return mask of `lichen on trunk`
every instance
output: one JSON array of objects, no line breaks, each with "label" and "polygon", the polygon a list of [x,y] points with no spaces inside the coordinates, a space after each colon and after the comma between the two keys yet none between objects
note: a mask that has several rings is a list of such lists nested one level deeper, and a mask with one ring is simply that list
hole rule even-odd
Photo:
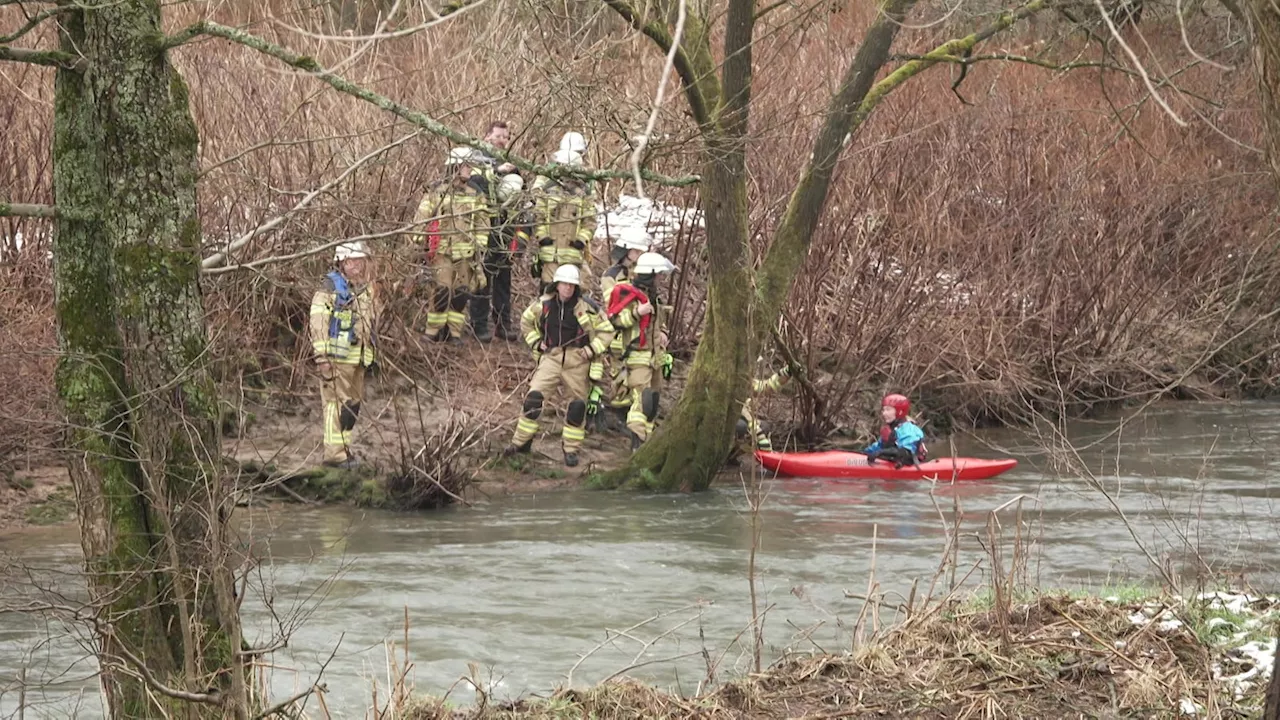
[{"label": "lichen on trunk", "polygon": [[61,354],[56,383],[72,430],[67,435],[87,572],[93,601],[105,700],[111,717],[244,717],[247,713],[245,678],[240,658],[241,637],[228,540],[229,499],[221,471],[215,392],[209,369],[199,277],[199,231],[195,200],[197,133],[189,111],[185,85],[160,48],[160,6],[147,0],[126,0],[67,12],[60,30],[63,49],[84,56],[86,69],[58,71],[55,104],[54,178],[58,206],[72,211],[58,215],[54,244],[56,310]]}]

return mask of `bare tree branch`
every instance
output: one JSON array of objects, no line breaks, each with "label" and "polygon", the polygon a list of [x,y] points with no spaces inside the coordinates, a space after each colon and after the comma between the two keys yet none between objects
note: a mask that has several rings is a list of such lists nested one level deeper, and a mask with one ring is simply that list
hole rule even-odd
[{"label": "bare tree branch", "polygon": [[368,162],[420,135],[422,131],[415,131],[393,142],[373,150],[357,160],[336,177],[318,188],[308,193],[296,204],[286,212],[261,224],[252,230],[229,243],[225,251],[218,252],[203,260],[201,264],[202,271],[224,265],[230,254],[239,250],[261,235],[274,230],[307,206],[318,197],[343,181],[362,166]]},{"label": "bare tree branch", "polygon": [[238,270],[254,269],[274,264],[300,259],[326,251],[344,243],[386,238],[412,231],[418,224],[410,223],[385,232],[364,234],[330,241],[316,247],[290,254],[268,257],[237,265],[225,265],[201,270],[206,274],[215,275]]},{"label": "bare tree branch", "polygon": [[11,34],[0,36],[0,44],[6,44],[18,39],[25,35],[46,19],[58,14],[72,10],[74,8],[63,6],[57,6],[40,12],[34,15],[21,27]]},{"label": "bare tree branch", "polygon": [[224,704],[220,693],[195,693],[171,688],[159,682],[146,666],[144,662],[126,648],[124,643],[118,642],[114,644],[132,670],[138,674],[152,689],[165,696],[184,701],[207,704],[220,707]]},{"label": "bare tree branch", "polygon": [[9,61],[61,68],[68,70],[83,72],[88,67],[85,59],[69,53],[53,50],[38,50],[0,46],[0,61]]},{"label": "bare tree branch", "polygon": [[681,78],[690,110],[695,120],[701,127],[711,122],[711,108],[714,99],[707,97],[702,87],[703,75],[696,69],[692,59],[687,51],[679,47],[679,43],[668,31],[664,24],[658,21],[645,19],[633,5],[625,0],[603,0],[606,4],[631,25],[635,29],[651,39],[664,53],[672,53],[672,65]]},{"label": "bare tree branch", "polygon": [[[397,116],[431,133],[448,139],[457,144],[471,146],[529,172],[550,177],[575,177],[588,180],[625,179],[631,177],[631,171],[591,170],[579,167],[552,163],[539,165],[495,147],[484,141],[456,131],[423,113],[409,108],[342,77],[321,66],[314,58],[300,54],[237,29],[209,21],[201,21],[166,39],[162,45],[167,48],[177,47],[200,35],[215,36],[243,45],[275,58],[294,68],[307,72],[335,89],[370,103]],[[678,187],[695,184],[700,181],[696,175],[674,178],[643,170],[644,179],[660,185]]]},{"label": "bare tree branch", "polygon": [[687,0],[678,0],[678,12],[674,38],[672,46],[667,54],[665,63],[658,82],[655,98],[645,129],[639,138],[631,157],[634,180],[638,196],[644,199],[643,180],[641,174],[643,153],[655,128],[658,116],[666,94],[666,85],[683,36],[687,14]]},{"label": "bare tree branch", "polygon": [[22,217],[45,218],[56,218],[59,213],[56,207],[49,205],[36,204],[8,203],[0,201],[0,217]]}]

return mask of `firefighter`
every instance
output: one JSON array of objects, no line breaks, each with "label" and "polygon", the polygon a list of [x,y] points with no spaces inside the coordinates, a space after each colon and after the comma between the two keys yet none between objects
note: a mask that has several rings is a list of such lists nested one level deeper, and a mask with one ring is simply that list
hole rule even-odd
[{"label": "firefighter", "polygon": [[[755,450],[772,451],[771,439],[753,412],[753,398],[748,398],[743,405],[739,419],[736,424],[736,437],[739,443],[739,450],[744,451],[749,449],[749,443],[754,445]],[[778,391],[788,383],[792,376],[791,365],[785,365],[766,379],[752,379],[752,396],[767,395]]]},{"label": "firefighter", "polygon": [[458,147],[451,150],[447,166],[448,178],[430,191],[420,204],[415,222],[426,222],[427,256],[432,273],[432,291],[428,313],[426,335],[429,340],[447,340],[453,344],[461,344],[467,320],[466,310],[470,297],[485,286],[485,276],[481,267],[481,254],[487,246],[490,229],[490,188],[484,173],[475,171],[481,162],[475,158],[470,148]]},{"label": "firefighter", "polygon": [[[534,183],[533,191],[536,222],[534,235],[538,245],[532,268],[534,278],[543,284],[544,291],[548,291],[556,269],[565,264],[577,266],[580,270],[590,265],[590,244],[597,226],[595,201],[585,180],[568,177],[555,179],[539,176]],[[572,148],[580,147],[585,151],[585,143],[576,142],[572,136],[581,137],[578,133],[567,133],[562,142],[562,149],[553,154],[552,162],[573,167],[583,167],[583,152]]]},{"label": "firefighter", "polygon": [[375,368],[376,323],[377,309],[374,289],[370,279],[369,254],[363,243],[356,241],[336,246],[334,257],[336,268],[325,276],[321,289],[314,294],[310,309],[309,329],[321,386],[323,409],[323,465],[350,469],[358,466],[359,460],[352,451],[353,430],[360,412],[366,371]]},{"label": "firefighter", "polygon": [[613,392],[615,407],[620,407],[623,397],[627,402],[626,423],[633,452],[651,435],[658,412],[661,386],[657,370],[663,379],[670,379],[674,361],[667,351],[667,334],[663,328],[669,320],[670,308],[660,303],[658,277],[678,268],[659,253],[647,252],[640,255],[636,262],[632,282],[619,282],[612,289],[607,304],[607,315],[622,339],[613,348],[622,350],[610,359],[613,370]]},{"label": "firefighter", "polygon": [[638,258],[652,247],[652,239],[646,231],[636,228],[626,228],[615,242],[613,255],[614,263],[604,273],[601,279],[600,290],[602,297],[607,299],[610,295],[613,286],[619,282],[630,282],[631,273]]},{"label": "firefighter", "polygon": [[[531,214],[523,210],[524,179],[512,163],[502,163],[475,149],[473,157],[485,175],[491,191],[491,227],[481,263],[486,279],[485,287],[470,299],[471,328],[480,342],[490,342],[495,333],[508,342],[521,337],[511,321],[511,272],[515,257],[528,243],[531,226]],[[509,125],[503,121],[493,121],[483,139],[499,149],[506,150],[510,142]]]},{"label": "firefighter", "polygon": [[578,454],[586,434],[588,385],[599,358],[606,353],[614,334],[614,328],[596,304],[582,295],[580,273],[575,265],[561,265],[556,271],[551,292],[542,296],[524,311],[521,321],[525,341],[533,353],[537,366],[510,444],[503,451],[504,456],[530,452],[546,397],[561,386],[568,402],[562,438],[565,465],[572,468],[579,463]]}]

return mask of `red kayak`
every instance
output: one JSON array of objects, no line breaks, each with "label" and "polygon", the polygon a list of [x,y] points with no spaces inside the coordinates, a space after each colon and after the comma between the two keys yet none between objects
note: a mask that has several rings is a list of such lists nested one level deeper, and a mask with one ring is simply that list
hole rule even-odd
[{"label": "red kayak", "polygon": [[854,452],[832,451],[801,453],[781,453],[758,451],[754,454],[762,466],[779,474],[800,477],[820,477],[899,480],[935,480],[946,482],[957,480],[978,480],[992,478],[1015,467],[1018,462],[1013,459],[992,460],[960,457],[935,459],[916,465],[895,469],[892,463],[878,459],[873,465],[868,465],[866,455]]}]

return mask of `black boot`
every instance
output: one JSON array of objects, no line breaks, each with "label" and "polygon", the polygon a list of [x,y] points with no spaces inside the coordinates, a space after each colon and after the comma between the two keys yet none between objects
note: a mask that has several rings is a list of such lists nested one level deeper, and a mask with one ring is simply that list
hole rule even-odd
[{"label": "black boot", "polygon": [[477,340],[483,343],[488,343],[493,339],[493,333],[489,325],[490,307],[490,298],[486,295],[477,294],[472,296],[469,303],[472,330]]},{"label": "black boot", "polygon": [[639,449],[643,442],[639,436],[634,431],[628,430],[631,442],[631,450],[633,453]]},{"label": "black boot", "polygon": [[526,454],[531,452],[531,448],[532,440],[528,440],[524,444],[517,446],[513,444],[509,444],[503,449],[502,454],[503,457],[509,457],[519,453]]},{"label": "black boot", "polygon": [[565,466],[570,467],[574,467],[578,465],[579,461],[578,457],[576,453],[565,453],[564,460]]}]

